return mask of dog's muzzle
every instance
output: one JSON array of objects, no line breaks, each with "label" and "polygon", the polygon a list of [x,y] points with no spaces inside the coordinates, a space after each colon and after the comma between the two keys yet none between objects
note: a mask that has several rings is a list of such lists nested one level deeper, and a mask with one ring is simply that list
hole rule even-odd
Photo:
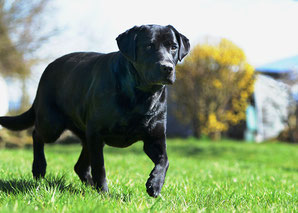
[{"label": "dog's muzzle", "polygon": [[175,80],[175,68],[173,64],[168,62],[162,62],[164,63],[160,63],[160,71],[162,74],[164,83],[169,84],[173,84]]},{"label": "dog's muzzle", "polygon": [[170,63],[162,63],[160,66],[161,71],[165,74],[171,75],[172,74],[174,70],[174,66]]}]

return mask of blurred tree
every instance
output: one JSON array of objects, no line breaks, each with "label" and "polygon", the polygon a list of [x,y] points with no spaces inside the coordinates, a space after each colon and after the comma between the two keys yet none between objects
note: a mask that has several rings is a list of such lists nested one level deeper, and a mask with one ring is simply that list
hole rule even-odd
[{"label": "blurred tree", "polygon": [[23,94],[22,101],[22,105],[28,104],[29,100],[26,90],[25,80],[30,74],[30,68],[39,60],[34,54],[46,40],[56,33],[55,29],[45,30],[45,20],[44,15],[49,2],[49,0],[34,0],[30,1],[26,0],[0,0],[0,73],[5,77],[10,77],[19,79],[22,83]]},{"label": "blurred tree", "polygon": [[253,91],[254,79],[254,68],[246,62],[246,58],[244,52],[238,47],[230,41],[226,39],[222,39],[214,44],[207,43],[195,46],[188,56],[187,56],[182,64],[177,66],[177,80],[169,96],[174,103],[174,113],[179,120],[191,124],[196,137],[200,137],[202,133],[214,139],[220,138],[222,132],[227,130],[230,125],[235,125],[245,118],[245,112],[248,101]]}]

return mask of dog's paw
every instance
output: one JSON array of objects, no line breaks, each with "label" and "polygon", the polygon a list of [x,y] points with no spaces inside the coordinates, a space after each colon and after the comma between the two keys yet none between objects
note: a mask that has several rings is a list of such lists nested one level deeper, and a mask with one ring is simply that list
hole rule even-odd
[{"label": "dog's paw", "polygon": [[104,183],[99,185],[97,184],[95,184],[95,186],[97,190],[100,194],[108,193],[109,190],[108,189],[107,183],[105,181]]},{"label": "dog's paw", "polygon": [[32,171],[33,177],[37,180],[41,178],[44,178],[46,171],[46,162],[42,161],[35,161],[33,162]]},{"label": "dog's paw", "polygon": [[164,181],[164,179],[158,176],[150,176],[149,180],[148,178],[146,185],[148,195],[155,198],[159,195],[163,185]]},{"label": "dog's paw", "polygon": [[90,174],[86,175],[86,184],[89,185],[94,186],[94,183],[92,178]]}]

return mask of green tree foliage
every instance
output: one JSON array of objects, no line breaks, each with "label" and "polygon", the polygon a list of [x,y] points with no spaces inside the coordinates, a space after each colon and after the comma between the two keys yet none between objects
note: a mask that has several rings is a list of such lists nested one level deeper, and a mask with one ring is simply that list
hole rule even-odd
[{"label": "green tree foliage", "polygon": [[0,0],[0,73],[4,76],[23,79],[29,76],[31,67],[37,60],[33,53],[53,34],[54,30],[48,31],[44,31],[45,21],[44,16],[49,0],[34,0],[30,1],[26,0]]},{"label": "green tree foliage", "polygon": [[208,135],[214,138],[218,138],[221,132],[226,131],[232,123],[233,126],[245,118],[245,112],[248,101],[253,91],[254,79],[254,70],[252,66],[247,63],[245,55],[243,51],[229,40],[221,38],[220,42],[213,44],[207,43],[195,46],[188,56],[187,56],[182,64],[177,66],[177,80],[170,94],[175,107],[174,112],[178,119],[191,124],[197,138],[202,134]]},{"label": "green tree foliage", "polygon": [[30,68],[39,60],[34,53],[38,50],[45,41],[57,32],[55,29],[46,30],[45,27],[46,18],[45,14],[50,0],[34,0],[30,1],[26,0],[0,0],[0,76],[15,78],[20,80],[22,84],[23,95],[21,102],[21,109],[26,108],[29,103],[29,96],[26,90],[26,84],[25,80],[30,76]]},{"label": "green tree foliage", "polygon": [[[21,82],[22,86],[21,108],[11,114],[22,112],[29,107],[29,96],[26,87],[27,87],[26,80],[30,75],[31,67],[40,60],[34,53],[38,50],[45,41],[57,32],[54,28],[47,25],[46,14],[48,10],[50,0],[0,0],[0,76],[16,79]],[[11,132],[4,129],[1,130],[0,145],[4,144],[8,141],[25,144],[30,140],[26,132]]]}]

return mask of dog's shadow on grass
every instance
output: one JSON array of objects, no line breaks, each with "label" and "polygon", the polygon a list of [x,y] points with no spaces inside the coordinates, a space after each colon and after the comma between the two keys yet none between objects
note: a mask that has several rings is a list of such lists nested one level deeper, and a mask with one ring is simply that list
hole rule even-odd
[{"label": "dog's shadow on grass", "polygon": [[53,189],[58,190],[61,192],[67,191],[74,194],[81,193],[81,191],[72,184],[67,184],[63,176],[61,177],[51,177],[40,180],[34,180],[33,178],[29,180],[23,179],[18,179],[14,178],[5,180],[0,180],[0,192],[8,194],[12,194],[27,193],[31,191],[36,191],[44,189],[49,190]]},{"label": "dog's shadow on grass", "polygon": [[[80,187],[80,184],[69,183],[65,180],[64,176],[60,177],[51,176],[40,180],[30,179],[30,180],[23,178],[18,179],[14,178],[6,180],[0,180],[0,193],[4,193],[8,195],[11,194],[19,194],[34,193],[40,191],[38,190],[45,191],[58,191],[62,193],[67,192],[76,195],[80,194],[85,195],[92,191],[92,194],[95,193],[99,196],[98,191],[88,184],[88,186],[83,184]],[[106,194],[102,194],[103,197],[108,197],[113,199],[120,200],[123,202],[129,202],[131,199],[132,192],[126,192],[128,193],[121,192],[117,192],[113,191],[115,192],[110,192]]]}]

